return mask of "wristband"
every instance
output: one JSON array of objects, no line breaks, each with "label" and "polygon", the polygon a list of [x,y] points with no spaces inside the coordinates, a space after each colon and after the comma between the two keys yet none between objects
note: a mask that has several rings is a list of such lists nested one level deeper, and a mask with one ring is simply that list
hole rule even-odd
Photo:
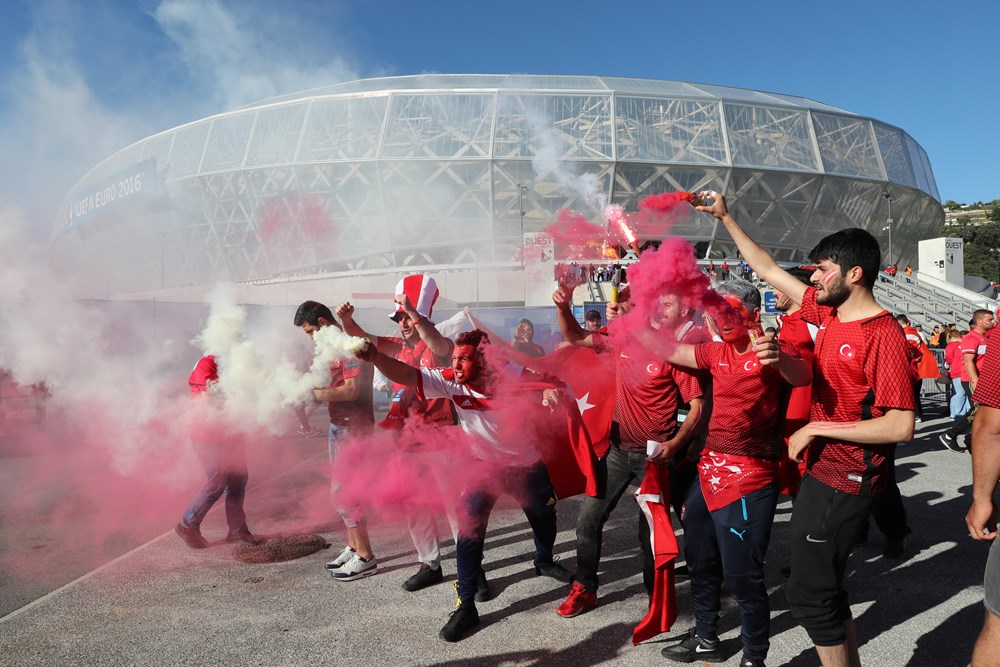
[{"label": "wristband", "polygon": [[411,319],[411,326],[415,327],[415,326],[426,319],[421,316],[419,316],[415,319]]}]

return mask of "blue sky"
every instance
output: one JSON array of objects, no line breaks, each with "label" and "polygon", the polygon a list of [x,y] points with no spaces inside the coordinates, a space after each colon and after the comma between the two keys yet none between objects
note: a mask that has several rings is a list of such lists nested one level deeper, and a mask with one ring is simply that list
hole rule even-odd
[{"label": "blue sky", "polygon": [[804,96],[898,126],[909,132],[928,152],[942,198],[966,202],[1000,198],[996,159],[1000,155],[999,54],[992,35],[1000,17],[996,3],[960,1],[947,3],[884,1],[718,3],[709,11],[704,4],[667,2],[442,2],[267,2],[259,0],[46,0],[30,2],[7,0],[0,30],[0,161],[0,208],[19,210],[32,227],[50,228],[53,212],[70,186],[103,157],[146,135],[265,97],[359,77],[425,73],[526,73],[616,75],[710,83]]}]

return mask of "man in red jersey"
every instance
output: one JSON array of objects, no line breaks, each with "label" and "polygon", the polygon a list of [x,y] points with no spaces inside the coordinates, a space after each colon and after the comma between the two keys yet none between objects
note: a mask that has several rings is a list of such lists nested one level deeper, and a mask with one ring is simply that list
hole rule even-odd
[{"label": "man in red jersey", "polygon": [[188,379],[190,395],[196,401],[190,435],[194,451],[206,475],[206,482],[184,513],[174,530],[190,548],[199,549],[210,546],[200,532],[200,524],[208,511],[224,494],[227,523],[229,530],[225,541],[255,545],[259,541],[249,532],[244,511],[245,488],[248,480],[248,470],[242,436],[230,434],[220,422],[221,414],[211,389],[219,379],[215,355],[207,355],[199,360]]},{"label": "man in red jersey", "polygon": [[[374,425],[372,383],[374,369],[357,359],[336,361],[331,367],[331,383],[329,387],[313,389],[314,400],[328,403],[330,422],[328,433],[328,454],[330,465],[334,466],[343,439],[350,435],[358,436],[370,433]],[[337,508],[347,528],[348,543],[337,558],[325,565],[331,576],[339,581],[351,581],[376,574],[377,560],[373,554],[362,509],[358,507],[347,508]],[[310,336],[323,327],[332,326],[340,328],[328,306],[314,301],[306,301],[300,305],[294,317],[294,324]]]},{"label": "man in red jersey", "polygon": [[861,229],[845,229],[822,239],[809,255],[816,267],[808,288],[776,264],[772,257],[742,230],[727,210],[724,196],[706,191],[712,205],[696,207],[722,221],[743,255],[762,278],[802,306],[802,318],[820,325],[816,343],[810,422],[794,434],[789,441],[789,456],[798,460],[808,447],[807,473],[800,487],[791,519],[792,571],[786,590],[792,613],[808,633],[824,666],[860,667],[855,628],[843,581],[847,558],[887,484],[890,444],[911,439],[914,431],[914,407],[907,342],[893,316],[879,306],[871,293],[880,266],[880,248],[872,235]]},{"label": "man in red jersey", "polygon": [[722,583],[739,605],[744,651],[740,667],[763,667],[769,647],[770,608],[764,578],[764,562],[779,494],[779,464],[784,447],[782,428],[790,387],[808,385],[812,379],[810,362],[799,357],[792,345],[761,336],[751,337],[751,329],[759,329],[761,295],[757,288],[744,280],[733,280],[717,287],[733,310],[717,321],[723,341],[678,345],[669,358],[673,364],[706,370],[712,374],[712,409],[706,444],[698,464],[698,480],[687,492],[681,517],[685,536],[685,556],[689,570],[696,623],[695,632],[679,644],[662,649],[663,656],[677,662],[725,660],[717,629]]},{"label": "man in red jersey", "polygon": [[1000,542],[997,538],[996,509],[993,498],[1000,476],[1000,338],[993,332],[987,335],[987,343],[977,387],[972,399],[980,406],[973,424],[973,438],[976,444],[972,452],[973,476],[973,501],[965,519],[970,537],[976,540],[992,542],[985,570],[984,583],[984,605],[986,609],[983,627],[976,644],[972,658],[972,667],[983,667],[1000,664]]},{"label": "man in red jersey", "polygon": [[[428,368],[447,367],[451,364],[452,341],[440,334],[430,319],[439,291],[433,277],[418,274],[405,277],[396,285],[394,301],[396,307],[390,318],[398,324],[400,337],[370,336],[354,319],[355,307],[348,302],[340,305],[336,312],[347,334],[368,339],[384,353],[410,366]],[[407,517],[408,528],[420,565],[418,571],[404,582],[403,588],[408,591],[417,591],[443,581],[436,518],[429,508],[408,510]],[[394,383],[389,413],[380,425],[384,428],[396,430],[403,428],[404,421],[439,428],[456,424],[449,400],[442,398],[423,401],[417,398],[415,389]],[[415,478],[436,479],[441,470],[440,451],[429,451],[404,441],[402,454]],[[446,503],[447,514],[456,543],[458,538],[457,517],[452,506]]]},{"label": "man in red jersey", "polygon": [[[974,311],[971,322],[972,328],[961,341],[959,345],[959,350],[961,361],[960,379],[967,396],[973,396],[979,379],[982,356],[985,352],[985,334],[995,326],[995,316],[993,312],[983,309]],[[970,424],[967,417],[963,416],[955,419],[948,431],[939,437],[942,443],[949,449],[956,451],[961,451],[958,442],[958,438],[969,430]],[[968,445],[965,449],[972,449]]]},{"label": "man in red jersey", "polygon": [[[702,384],[697,374],[673,367],[663,359],[636,345],[626,349],[615,349],[606,333],[585,331],[575,320],[571,307],[572,290],[560,287],[553,295],[560,327],[565,339],[575,345],[595,348],[599,353],[614,354],[616,363],[616,386],[609,450],[597,453],[599,457],[595,472],[598,482],[597,497],[585,496],[577,521],[577,564],[576,579],[566,600],[557,608],[556,613],[564,617],[573,617],[593,609],[597,604],[598,572],[601,555],[603,526],[630,484],[640,485],[645,475],[649,441],[659,443],[649,459],[665,465],[683,450],[697,431],[704,405]],[[690,309],[682,308],[676,296],[661,297],[658,315],[648,323],[650,332],[661,331],[682,338],[691,328]],[[654,579],[654,560],[650,545],[647,520],[639,514],[644,582],[648,593],[652,595]],[[680,425],[677,420],[677,412],[682,403],[689,403],[691,408],[687,419]]]}]

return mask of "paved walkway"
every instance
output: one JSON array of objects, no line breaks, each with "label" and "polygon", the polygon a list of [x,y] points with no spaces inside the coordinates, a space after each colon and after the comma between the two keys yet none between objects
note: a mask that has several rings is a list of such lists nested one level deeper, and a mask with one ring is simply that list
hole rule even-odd
[{"label": "paved walkway", "polygon": [[[336,547],[293,562],[250,566],[232,559],[229,544],[198,552],[187,549],[172,532],[164,532],[94,572],[72,572],[73,544],[58,544],[56,562],[68,564],[67,585],[51,590],[33,589],[30,582],[0,581],[0,599],[7,605],[0,623],[0,666],[233,665],[481,665],[496,667],[520,665],[632,665],[667,664],[660,654],[664,636],[632,648],[630,631],[646,610],[635,527],[637,508],[625,498],[607,525],[599,608],[575,619],[562,619],[553,613],[567,589],[553,580],[533,576],[531,533],[517,508],[503,500],[490,525],[486,567],[497,598],[479,606],[483,622],[476,633],[458,644],[446,644],[436,637],[455,601],[453,544],[446,549],[445,584],[408,594],[399,585],[415,570],[413,549],[401,527],[374,524],[373,539],[380,562],[379,575],[352,583],[334,582],[322,568],[342,545],[339,525],[311,526],[295,499],[326,484],[320,472],[325,444],[322,440],[296,444],[299,455],[287,471],[259,485],[248,496],[247,512],[257,533],[320,532]],[[857,549],[850,564],[849,585],[860,637],[863,665],[965,666],[982,622],[982,574],[987,548],[968,539],[963,523],[970,491],[970,457],[944,450],[935,437],[946,425],[940,420],[921,425],[916,441],[898,449],[898,475],[913,530],[904,561],[881,559],[881,536],[873,528],[871,544]],[[790,618],[779,568],[788,563],[788,501],[779,505],[767,567],[772,609],[772,643],[768,665],[818,665],[806,635]],[[574,525],[579,499],[561,501],[556,553],[571,569],[575,561]],[[732,602],[726,602],[721,623],[733,666],[739,659],[738,616]],[[671,635],[677,636],[693,624],[687,583],[678,584],[680,616]],[[222,512],[212,511],[204,527],[208,537],[225,535]],[[155,530],[169,531],[173,522],[166,518]],[[12,491],[3,484],[0,497]]]}]

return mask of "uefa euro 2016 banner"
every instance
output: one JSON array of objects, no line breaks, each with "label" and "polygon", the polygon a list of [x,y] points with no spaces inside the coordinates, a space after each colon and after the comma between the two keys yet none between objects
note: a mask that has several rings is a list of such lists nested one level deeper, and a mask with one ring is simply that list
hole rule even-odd
[{"label": "uefa euro 2016 banner", "polygon": [[151,158],[132,166],[99,182],[87,189],[74,194],[72,198],[65,202],[63,209],[63,230],[68,231],[87,221],[103,217],[108,214],[122,212],[126,208],[133,210],[138,206],[159,202],[163,192],[161,180],[156,173],[156,158]]}]

